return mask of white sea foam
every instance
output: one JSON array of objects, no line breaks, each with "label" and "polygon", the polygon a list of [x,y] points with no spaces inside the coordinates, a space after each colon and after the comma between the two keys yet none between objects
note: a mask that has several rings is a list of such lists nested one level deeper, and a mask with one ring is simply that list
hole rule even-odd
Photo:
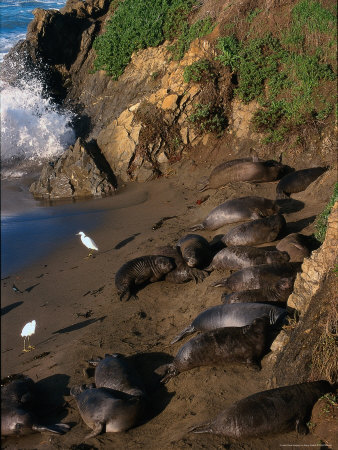
[{"label": "white sea foam", "polygon": [[59,111],[49,98],[43,98],[43,83],[35,77],[27,81],[22,81],[19,86],[11,86],[3,81],[1,86],[1,141],[2,177],[15,176],[21,172],[19,166],[26,162],[32,162],[39,163],[57,156],[63,152],[65,148],[74,143],[75,133],[71,127],[72,113]]}]

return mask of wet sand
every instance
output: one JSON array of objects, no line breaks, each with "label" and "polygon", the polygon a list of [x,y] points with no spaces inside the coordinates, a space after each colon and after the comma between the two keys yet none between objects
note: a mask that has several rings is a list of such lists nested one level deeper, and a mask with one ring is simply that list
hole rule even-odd
[{"label": "wet sand", "polygon": [[[239,443],[220,436],[188,434],[188,427],[204,422],[235,401],[259,391],[266,389],[271,377],[268,365],[264,359],[260,373],[238,365],[222,367],[202,367],[181,374],[161,388],[154,370],[170,361],[182,344],[169,345],[170,340],[198,314],[206,308],[220,303],[222,290],[208,286],[225,275],[214,272],[200,284],[190,282],[183,285],[177,285],[162,281],[145,286],[138,294],[139,299],[121,303],[115,290],[114,275],[123,263],[135,257],[155,253],[157,246],[173,244],[214,207],[229,198],[247,195],[259,195],[274,199],[276,183],[253,184],[237,183],[220,190],[199,194],[194,188],[197,178],[205,173],[194,172],[183,185],[174,177],[170,180],[164,179],[141,185],[133,184],[113,197],[95,201],[92,211],[103,208],[105,212],[90,233],[101,251],[93,258],[85,259],[87,251],[77,236],[72,236],[50,255],[9,277],[2,280],[2,326],[1,330],[2,350],[2,377],[14,373],[24,373],[32,377],[43,391],[47,390],[41,411],[48,411],[50,421],[61,421],[71,424],[71,431],[62,437],[39,433],[21,438],[7,438],[2,442],[3,448],[47,449],[104,448],[137,449],[188,448],[275,449],[287,444],[307,445],[319,443],[314,435],[298,436],[295,432]],[[87,447],[79,447],[89,430],[80,418],[74,399],[69,396],[69,387],[94,381],[85,374],[88,359],[106,353],[122,353],[129,356],[143,377],[149,394],[148,410],[143,423],[126,433],[103,434],[86,442]],[[321,211],[331,195],[336,173],[327,173],[312,189],[296,195],[294,205],[285,215],[290,232],[301,231],[305,234],[312,234],[314,217]],[[32,342],[36,349],[28,353],[22,353],[23,341],[20,335],[23,325],[34,318],[38,323]],[[209,239],[230,229],[232,225],[213,232],[203,231],[199,234]],[[171,217],[155,230],[151,228],[164,217]],[[12,288],[13,282],[23,293],[14,292]],[[197,201],[208,195],[208,199],[198,206]],[[82,215],[84,225],[91,212]]]}]

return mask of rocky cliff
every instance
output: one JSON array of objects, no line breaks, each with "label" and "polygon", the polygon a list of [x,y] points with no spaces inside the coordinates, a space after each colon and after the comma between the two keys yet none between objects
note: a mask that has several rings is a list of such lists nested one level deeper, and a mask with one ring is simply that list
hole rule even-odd
[{"label": "rocky cliff", "polygon": [[[199,158],[202,164],[211,158],[216,163],[232,155],[247,155],[249,148],[254,147],[261,156],[276,157],[283,153],[284,160],[291,165],[298,166],[302,154],[311,154],[311,165],[325,163],[334,164],[334,131],[331,122],[318,122],[315,127],[304,126],[300,136],[290,132],[284,141],[264,144],[263,134],[252,123],[253,116],[260,106],[257,100],[242,101],[233,94],[239,86],[237,76],[230,67],[219,62],[217,41],[233,21],[241,21],[240,35],[250,34],[256,13],[263,15],[255,27],[264,26],[267,34],[275,28],[272,19],[281,24],[280,12],[290,16],[291,5],[281,7],[278,2],[263,1],[253,4],[249,0],[224,8],[220,2],[203,2],[193,9],[191,17],[198,19],[211,16],[215,24],[213,31],[202,38],[195,39],[180,60],[173,59],[166,42],[159,46],[140,50],[132,55],[131,61],[116,82],[103,71],[93,71],[95,56],[93,40],[104,31],[107,21],[114,13],[116,2],[110,4],[108,0],[95,0],[83,1],[69,0],[61,11],[34,9],[34,19],[29,26],[26,40],[13,49],[7,59],[15,62],[24,57],[27,68],[38,67],[44,74],[47,87],[56,99],[77,112],[76,131],[83,141],[96,142],[100,161],[105,159],[106,163],[95,169],[93,163],[87,174],[97,179],[97,171],[101,173],[101,181],[112,176],[101,168],[108,167],[120,181],[143,181],[170,173],[171,165],[182,159]],[[74,151],[70,149],[54,164],[58,172],[47,167],[42,172],[40,179],[32,185],[31,191],[36,197],[57,198],[110,192],[117,186],[102,189],[80,187],[85,178],[79,176],[77,189],[72,189],[75,170],[69,175],[69,167],[75,163]],[[198,81],[184,79],[184,69],[199,61],[205,61],[208,67]],[[8,78],[15,78],[17,71],[12,63],[6,74]],[[76,165],[83,164],[80,155]]]}]

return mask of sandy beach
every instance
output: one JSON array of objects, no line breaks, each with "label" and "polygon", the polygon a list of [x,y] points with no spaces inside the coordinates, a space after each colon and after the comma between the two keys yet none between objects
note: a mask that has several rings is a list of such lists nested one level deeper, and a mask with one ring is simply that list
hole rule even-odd
[{"label": "sandy beach", "polygon": [[[180,374],[164,387],[159,385],[155,369],[170,361],[182,344],[170,345],[170,340],[198,314],[206,308],[220,303],[222,289],[211,288],[210,284],[225,275],[214,272],[200,284],[189,282],[181,286],[162,281],[148,285],[138,293],[138,299],[120,303],[114,284],[114,275],[123,263],[138,256],[156,254],[156,247],[173,244],[214,207],[229,198],[251,195],[275,198],[276,183],[251,184],[245,183],[233,183],[222,189],[198,193],[195,188],[196,179],[205,174],[205,169],[192,170],[187,164],[184,184],[175,176],[141,184],[134,183],[121,188],[115,196],[88,202],[84,209],[80,202],[75,205],[81,212],[82,231],[88,232],[101,250],[93,257],[86,260],[87,250],[75,234],[59,241],[56,233],[57,249],[14,274],[2,279],[1,354],[1,377],[16,373],[23,373],[35,380],[42,393],[41,415],[52,423],[56,420],[71,424],[71,429],[65,436],[53,436],[39,433],[20,438],[7,438],[1,442],[4,449],[78,449],[114,448],[124,449],[205,448],[212,449],[227,448],[231,442],[231,449],[277,449],[280,445],[295,444],[310,445],[319,442],[314,435],[298,436],[296,432],[238,443],[218,436],[188,434],[189,427],[204,422],[235,401],[266,388],[270,380],[269,368],[264,359],[260,373],[238,365],[222,367],[202,367]],[[84,443],[83,438],[89,431],[81,419],[74,400],[69,394],[69,388],[74,385],[92,382],[91,373],[86,372],[87,360],[107,353],[121,353],[128,356],[144,379],[150,401],[143,423],[125,433],[103,434]],[[299,231],[308,235],[314,231],[314,219],[330,198],[336,177],[336,171],[330,171],[318,179],[304,192],[293,196],[295,201],[284,212],[289,232]],[[30,339],[35,349],[28,353],[22,353],[23,341],[20,335],[22,326],[33,319],[37,321],[36,334]],[[210,241],[217,235],[231,229],[230,225],[214,232],[204,231],[199,233]],[[164,218],[162,225],[154,230],[154,225]],[[13,283],[23,292],[15,292],[12,288]],[[90,232],[86,227],[90,221]]]}]

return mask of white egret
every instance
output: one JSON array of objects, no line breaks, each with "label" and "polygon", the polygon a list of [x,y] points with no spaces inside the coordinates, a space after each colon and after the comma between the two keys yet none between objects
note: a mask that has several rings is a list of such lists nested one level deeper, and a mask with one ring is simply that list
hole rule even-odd
[{"label": "white egret", "polygon": [[[30,345],[29,342],[30,336],[35,333],[36,323],[36,322],[34,319],[32,322],[28,322],[23,328],[21,334],[21,335],[24,339],[24,347],[23,351],[25,352],[29,352],[31,350],[35,348],[35,347]],[[28,348],[25,347],[26,338],[28,338]]]},{"label": "white egret", "polygon": [[85,245],[89,250],[90,248],[90,251],[88,255],[88,257],[92,256],[92,250],[94,250],[98,251],[98,248],[94,241],[88,236],[86,236],[84,232],[80,231],[80,232],[76,234],[81,236],[81,240],[84,246]]}]

